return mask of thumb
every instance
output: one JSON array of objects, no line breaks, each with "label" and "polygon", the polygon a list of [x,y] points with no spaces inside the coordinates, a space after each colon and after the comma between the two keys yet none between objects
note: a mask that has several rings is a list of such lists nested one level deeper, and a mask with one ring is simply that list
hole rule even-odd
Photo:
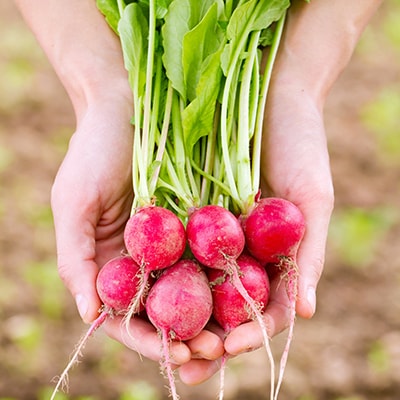
[{"label": "thumb", "polygon": [[299,270],[298,287],[298,298],[296,308],[298,315],[304,318],[310,318],[314,315],[316,308],[316,289],[324,267],[325,253],[326,243],[330,218],[332,210],[331,202],[319,201],[317,205],[308,204],[307,210],[302,210],[304,214],[306,222],[306,232],[298,251],[297,258],[297,262]]},{"label": "thumb", "polygon": [[74,207],[67,203],[68,207],[59,207],[53,203],[53,210],[57,250],[57,262],[60,277],[67,288],[75,299],[79,313],[84,322],[89,323],[93,321],[98,315],[98,311],[101,305],[96,289],[96,280],[99,268],[95,261],[96,248],[95,243],[95,229],[92,223],[88,219],[89,212],[83,209],[82,202],[78,213],[75,211],[79,208]]}]

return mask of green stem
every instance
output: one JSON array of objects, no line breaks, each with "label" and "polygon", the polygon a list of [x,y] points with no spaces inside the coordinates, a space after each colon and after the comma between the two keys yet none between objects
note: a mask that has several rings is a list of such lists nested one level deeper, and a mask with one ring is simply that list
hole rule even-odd
[{"label": "green stem", "polygon": [[260,93],[258,111],[256,121],[255,133],[253,138],[252,165],[252,175],[253,191],[258,191],[260,186],[261,162],[261,148],[263,125],[267,95],[269,88],[273,67],[277,54],[283,31],[286,14],[285,12],[277,23],[273,41],[271,45],[265,69],[263,75],[263,79]]},{"label": "green stem", "polygon": [[152,87],[155,49],[155,33],[156,27],[155,4],[154,5],[155,0],[149,0],[149,31],[147,55],[146,76],[146,82],[144,102],[143,113],[142,145],[141,149],[143,156],[143,166],[140,171],[140,191],[139,195],[142,201],[150,203],[150,195],[147,183],[147,171],[149,167],[149,160],[148,151],[150,144],[150,123],[152,104]]},{"label": "green stem", "polygon": [[250,199],[255,193],[252,192],[251,175],[250,148],[250,139],[252,135],[250,131],[250,121],[249,117],[252,113],[250,105],[251,86],[254,68],[252,67],[257,60],[257,49],[260,35],[260,31],[256,31],[251,33],[249,44],[247,51],[247,57],[244,63],[242,77],[240,87],[240,91],[238,111],[238,130],[236,146],[237,155],[236,159],[237,167],[237,174],[236,178],[239,196],[241,201],[245,208]]},{"label": "green stem", "polygon": [[172,102],[172,115],[173,137],[174,160],[176,172],[183,188],[186,193],[191,193],[186,174],[186,159],[184,143],[183,134],[180,102],[178,94],[175,90],[174,92]]},{"label": "green stem", "polygon": [[158,141],[158,145],[157,152],[155,159],[155,168],[149,183],[149,191],[153,195],[157,187],[157,181],[159,176],[167,139],[169,130],[169,126],[171,115],[173,90],[171,82],[169,82],[166,97],[166,101],[164,114],[163,123],[160,136]]}]

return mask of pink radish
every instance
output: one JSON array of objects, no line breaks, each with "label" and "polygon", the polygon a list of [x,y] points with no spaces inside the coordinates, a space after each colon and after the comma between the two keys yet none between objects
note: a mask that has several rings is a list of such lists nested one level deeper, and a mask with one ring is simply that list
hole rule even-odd
[{"label": "pink radish", "polygon": [[205,273],[197,262],[193,260],[186,260],[182,259],[171,267],[165,270],[152,287],[148,295],[146,302],[146,309],[149,319],[161,334],[163,346],[163,365],[166,371],[169,382],[171,393],[173,399],[178,399],[174,379],[169,351],[169,340],[179,340],[183,341],[191,339],[198,335],[208,322],[212,312],[212,296],[207,277]]},{"label": "pink radish", "polygon": [[[215,269],[208,269],[207,274],[212,288],[213,302],[213,315],[215,319],[222,327],[226,334],[241,324],[250,320],[254,317],[247,303],[232,283],[231,279],[224,271]],[[269,299],[270,285],[268,276],[264,267],[251,256],[242,253],[237,260],[238,267],[240,268],[240,278],[244,287],[250,296],[259,307],[260,312],[264,312]],[[227,353],[222,358],[220,373],[220,394],[219,399],[223,399],[224,385],[224,374],[227,358]]]},{"label": "pink radish", "polygon": [[[138,264],[129,256],[123,256],[110,260],[99,272],[96,284],[98,294],[104,305],[105,309],[110,310],[110,313],[123,314],[127,311],[132,299],[135,297],[139,283],[139,279],[138,274],[140,270]],[[139,311],[143,310],[144,306],[142,305]]]},{"label": "pink radish", "polygon": [[125,245],[129,254],[140,267],[140,281],[138,288],[137,295],[133,298],[125,317],[126,326],[132,317],[139,309],[144,296],[146,293],[151,272],[163,269],[172,265],[178,261],[184,253],[186,245],[186,238],[185,229],[180,219],[171,211],[163,207],[157,206],[147,206],[141,208],[131,216],[126,225],[124,233],[124,237]]},{"label": "pink radish", "polygon": [[246,245],[249,252],[263,264],[281,262],[282,257],[289,257],[294,259],[301,240],[305,231],[305,225],[304,218],[300,210],[292,203],[284,199],[278,198],[263,198],[254,204],[253,208],[247,216],[242,217],[242,225],[246,238]]},{"label": "pink radish", "polygon": [[223,207],[216,205],[208,205],[195,210],[190,214],[186,230],[187,237],[190,249],[197,260],[204,265],[212,268],[225,269],[229,260],[234,260],[240,255],[244,248],[245,244],[245,238],[242,229],[238,220],[233,214]]},{"label": "pink radish", "polygon": [[69,371],[78,360],[78,358],[91,335],[104,323],[108,316],[125,313],[136,294],[139,283],[139,276],[140,268],[130,256],[119,256],[108,261],[102,268],[97,276],[96,285],[99,296],[103,303],[100,314],[97,318],[90,326],[88,330],[78,343],[74,352],[69,362],[63,372],[57,379],[57,383],[50,399],[53,400],[60,387],[66,384]]},{"label": "pink radish", "polygon": [[263,198],[258,201],[248,215],[242,218],[242,224],[246,239],[246,246],[250,253],[262,263],[273,263],[281,270],[281,276],[286,282],[286,289],[289,301],[290,313],[289,328],[287,342],[281,358],[279,376],[275,393],[273,398],[277,400],[280,387],[282,383],[288,355],[293,336],[296,313],[297,290],[298,270],[296,261],[297,251],[305,232],[305,220],[300,210],[292,202],[279,198]]},{"label": "pink radish", "polygon": [[[223,270],[209,269],[207,273],[212,288],[213,300],[213,315],[215,319],[222,327],[227,334],[237,326],[252,319],[251,311],[246,302],[232,283],[231,279]],[[240,278],[244,287],[247,291],[252,299],[258,304],[260,311],[264,311],[268,302],[270,289],[269,279],[265,268],[251,256],[243,254],[236,260],[240,271]]]},{"label": "pink radish", "polygon": [[239,268],[236,261],[244,250],[245,238],[240,222],[231,212],[223,207],[216,205],[207,205],[194,211],[189,217],[186,230],[189,246],[195,258],[204,265],[211,268],[221,269],[230,276],[232,284],[244,299],[255,318],[258,322],[263,335],[264,343],[271,365],[271,399],[274,392],[274,362],[271,350],[269,344],[269,339],[266,326],[261,312],[257,304],[251,297],[241,281]]}]

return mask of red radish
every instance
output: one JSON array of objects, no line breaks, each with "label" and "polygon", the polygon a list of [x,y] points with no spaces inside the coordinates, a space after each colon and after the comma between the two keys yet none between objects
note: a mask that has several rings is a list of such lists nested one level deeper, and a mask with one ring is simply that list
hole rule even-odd
[{"label": "red radish", "polygon": [[275,393],[273,398],[277,400],[280,387],[283,380],[283,376],[286,365],[291,342],[292,342],[296,313],[297,290],[298,270],[296,260],[298,248],[305,232],[305,221],[302,213],[292,202],[279,198],[263,198],[258,201],[248,215],[243,217],[242,222],[243,229],[246,237],[246,245],[250,253],[262,263],[273,263],[277,265],[281,272],[281,276],[286,282],[286,289],[288,297],[290,310],[289,330],[286,345],[281,356],[279,376]]},{"label": "red radish", "polygon": [[[215,269],[208,269],[207,274],[212,288],[213,302],[213,315],[215,319],[222,327],[227,334],[237,326],[254,318],[248,304],[235,287],[229,277],[224,271]],[[250,296],[258,306],[260,312],[264,312],[269,299],[270,285],[268,276],[264,267],[251,256],[242,253],[236,261],[240,270],[240,278],[245,288]],[[224,387],[224,372],[228,355],[223,355],[220,370],[220,392],[219,399],[223,399]]]},{"label": "red radish", "polygon": [[138,288],[137,295],[133,298],[125,317],[126,325],[139,308],[147,289],[151,272],[166,268],[172,265],[178,261],[184,253],[186,245],[186,237],[184,225],[178,217],[171,211],[163,207],[157,206],[147,206],[141,208],[131,216],[126,225],[124,233],[125,245],[129,254],[140,267],[140,281]]},{"label": "red radish", "polygon": [[152,287],[148,295],[146,302],[146,308],[147,314],[151,322],[161,332],[163,347],[163,364],[166,370],[170,386],[171,394],[173,399],[178,399],[175,386],[169,351],[169,340],[174,339],[183,341],[191,339],[198,335],[208,322],[212,312],[212,296],[207,277],[204,271],[196,261],[182,259],[171,267],[165,270]]},{"label": "red radish", "polygon": [[[139,276],[140,268],[130,256],[122,256],[111,260],[99,271],[96,284],[98,294],[105,307],[109,309],[111,313],[124,314],[127,310],[133,298],[135,297],[139,283]],[[143,303],[139,311],[144,309]]]},{"label": "red radish", "polygon": [[108,316],[112,315],[125,313],[136,294],[139,281],[138,275],[140,271],[139,267],[130,256],[119,256],[108,261],[99,272],[96,282],[96,286],[99,296],[103,303],[103,307],[100,310],[100,314],[94,322],[90,326],[88,330],[78,343],[76,348],[69,362],[63,372],[57,379],[57,383],[50,400],[53,400],[60,387],[66,383],[69,371],[78,360],[78,358],[91,335],[104,323]]},{"label": "red radish", "polygon": [[305,231],[305,225],[304,218],[300,210],[292,203],[284,199],[283,198],[263,198],[256,202],[253,208],[247,216],[242,217],[242,225],[246,238],[246,245],[249,252],[262,263],[279,263],[282,257],[295,257],[301,240]]},{"label": "red radish", "polygon": [[[222,327],[227,334],[237,326],[252,319],[251,311],[246,302],[235,287],[228,275],[221,270],[209,269],[207,273],[212,288],[213,302],[213,315],[215,319]],[[244,287],[247,291],[252,299],[258,304],[260,311],[264,311],[269,300],[270,286],[268,275],[264,267],[252,257],[243,253],[237,260],[237,262],[240,272],[240,278]]]},{"label": "red radish", "polygon": [[189,217],[186,232],[190,248],[193,254],[198,261],[206,266],[213,268],[225,269],[228,259],[234,260],[240,255],[244,248],[245,242],[245,238],[238,219],[230,212],[221,206],[215,205],[208,205],[195,210]]},{"label": "red radish", "polygon": [[266,326],[262,314],[257,304],[251,297],[241,281],[240,276],[239,269],[236,261],[244,250],[245,238],[240,222],[230,211],[221,206],[215,205],[206,205],[193,212],[189,217],[186,230],[189,246],[195,258],[204,265],[211,268],[221,269],[230,276],[231,281],[233,285],[244,299],[255,318],[258,322],[263,336],[265,346],[271,366],[271,399],[274,392],[274,361],[271,349],[269,345],[269,339]]}]

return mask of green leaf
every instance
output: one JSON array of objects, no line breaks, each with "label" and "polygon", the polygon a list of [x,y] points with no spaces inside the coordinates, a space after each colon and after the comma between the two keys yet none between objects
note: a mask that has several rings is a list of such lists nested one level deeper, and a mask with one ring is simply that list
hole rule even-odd
[{"label": "green leaf", "polygon": [[[167,15],[165,17],[165,22],[162,28],[162,34],[164,51],[163,60],[167,76],[172,83],[174,89],[177,91],[184,100],[186,97],[186,89],[184,79],[182,57],[183,39],[184,35],[200,22],[214,1],[210,0],[201,1],[195,0],[174,0],[170,5]],[[197,42],[192,44],[197,47]]]},{"label": "green leaf", "polygon": [[217,99],[219,94],[222,76],[222,71],[220,67],[220,60],[221,50],[209,56],[202,72],[197,88],[197,97],[183,110],[182,121],[184,132],[185,148],[188,153],[188,157],[192,157],[192,150],[194,146],[201,137],[207,135],[213,128],[214,117]]},{"label": "green leaf", "polygon": [[130,72],[133,77],[135,88],[134,90],[139,97],[143,94],[146,78],[147,41],[148,37],[148,22],[146,17],[143,13],[141,7],[136,3],[127,5],[120,20],[118,26],[123,52],[125,68]]},{"label": "green leaf", "polygon": [[96,0],[96,3],[97,7],[105,17],[105,18],[109,25],[113,30],[114,32],[118,34],[118,24],[120,17],[117,0]]},{"label": "green leaf", "polygon": [[274,22],[279,20],[290,5],[290,0],[251,0],[244,3],[235,9],[229,22],[227,28],[227,37],[229,42],[223,55],[223,67],[224,73],[226,76],[231,63],[234,58],[239,44],[245,38],[247,38],[251,31],[259,30],[263,30],[267,28]]},{"label": "green leaf", "polygon": [[210,8],[202,20],[191,30],[185,34],[183,40],[182,57],[184,81],[187,97],[189,101],[193,100],[196,95],[196,90],[204,60],[211,54],[218,50],[221,44],[223,33],[218,23],[218,12],[217,5],[215,2]]}]

